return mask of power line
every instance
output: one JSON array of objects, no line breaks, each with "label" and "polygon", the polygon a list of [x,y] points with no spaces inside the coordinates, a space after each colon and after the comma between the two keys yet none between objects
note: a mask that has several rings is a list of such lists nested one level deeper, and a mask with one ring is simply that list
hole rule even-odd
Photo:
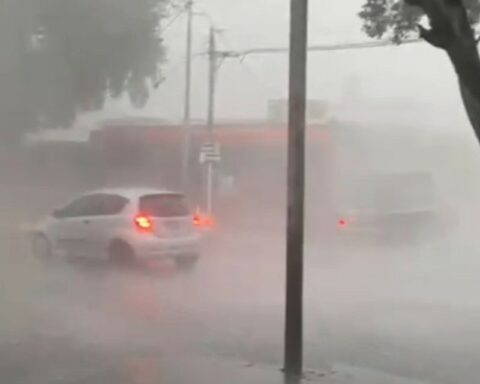
[{"label": "power line", "polygon": [[196,6],[197,11],[194,14],[194,16],[198,16],[202,17],[208,22],[210,26],[213,26],[215,30],[218,30],[219,29],[216,23],[210,13],[206,11],[204,7],[199,7],[199,3],[197,1]]},{"label": "power line", "polygon": [[[262,82],[266,85],[261,77],[256,74],[250,66],[247,66],[243,59],[247,56],[253,54],[276,54],[287,53],[290,49],[282,47],[275,48],[257,48],[241,51],[217,51],[217,55],[223,58],[236,58],[240,59],[239,62],[250,74],[256,78],[258,82]],[[383,41],[366,42],[346,43],[326,45],[313,45],[308,48],[309,51],[338,51],[356,49],[364,49],[385,47],[398,45],[389,40],[381,40]],[[403,41],[402,44],[411,44],[423,42],[423,40],[418,38],[416,39],[411,39]],[[202,55],[200,52],[196,55]]]},{"label": "power line", "polygon": [[[162,68],[164,72],[164,73],[159,73],[159,75],[162,74],[161,75],[160,79],[156,82],[154,87],[155,89],[159,88],[161,84],[174,74],[175,74],[180,70],[182,66],[184,66],[187,60],[186,58],[179,58],[178,60],[174,60],[173,63],[164,68]],[[201,56],[200,54],[195,54],[197,55],[192,55],[192,60],[195,60]]]},{"label": "power line", "polygon": [[187,9],[183,8],[173,16],[166,25],[161,28],[159,32],[162,36],[183,14],[187,11],[185,10]]},{"label": "power line", "polygon": [[251,76],[255,79],[254,83],[257,87],[268,90],[268,92],[273,93],[279,93],[279,92],[278,88],[276,88],[271,84],[266,81],[264,77],[260,76],[248,63],[248,62],[241,59],[241,60],[238,61],[241,67],[242,68]]},{"label": "power line", "polygon": [[[399,45],[390,40],[380,40],[382,41],[367,42],[347,43],[335,44],[313,45],[308,47],[308,51],[339,51],[361,49],[367,49],[394,46]],[[289,52],[289,48],[283,47],[268,47],[264,48],[256,48],[240,51],[221,51],[217,52],[218,55],[225,58],[230,57],[245,57],[254,54],[280,54]],[[402,41],[401,45],[419,43],[424,41],[419,38],[415,38]]]}]

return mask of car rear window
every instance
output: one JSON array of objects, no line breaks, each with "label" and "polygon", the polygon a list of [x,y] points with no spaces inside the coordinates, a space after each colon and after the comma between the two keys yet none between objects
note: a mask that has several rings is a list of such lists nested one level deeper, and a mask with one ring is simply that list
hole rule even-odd
[{"label": "car rear window", "polygon": [[147,195],[140,198],[140,211],[154,217],[172,217],[185,216],[189,215],[189,208],[185,197],[177,194],[156,194],[154,195]]}]

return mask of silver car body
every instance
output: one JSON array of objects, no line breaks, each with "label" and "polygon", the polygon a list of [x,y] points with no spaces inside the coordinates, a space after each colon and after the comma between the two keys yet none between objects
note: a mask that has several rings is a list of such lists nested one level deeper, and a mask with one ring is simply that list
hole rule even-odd
[{"label": "silver car body", "polygon": [[200,234],[195,228],[190,210],[185,210],[180,216],[158,217],[149,217],[153,222],[152,231],[143,231],[137,227],[135,220],[140,215],[148,215],[148,212],[141,212],[140,205],[141,199],[149,196],[185,198],[182,194],[177,192],[157,189],[121,188],[123,189],[106,189],[89,192],[76,198],[66,205],[55,212],[59,212],[77,202],[93,196],[114,196],[125,201],[123,208],[116,214],[87,214],[70,217],[60,217],[54,213],[48,217],[39,225],[35,229],[36,235],[44,236],[49,242],[52,254],[57,255],[66,255],[71,253],[77,256],[96,258],[108,258],[112,243],[118,241],[128,245],[134,253],[135,257],[142,258],[172,257],[198,253],[200,246]]}]

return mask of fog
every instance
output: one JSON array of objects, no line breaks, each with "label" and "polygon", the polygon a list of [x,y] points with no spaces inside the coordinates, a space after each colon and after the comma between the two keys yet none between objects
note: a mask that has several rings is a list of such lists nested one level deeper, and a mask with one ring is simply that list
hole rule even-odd
[{"label": "fog", "polygon": [[[112,165],[89,146],[89,131],[99,128],[103,118],[145,116],[177,122],[182,119],[183,75],[183,23],[169,30],[165,80],[142,111],[132,109],[125,101],[111,101],[100,111],[83,114],[73,129],[18,148],[2,145],[0,155],[0,381],[7,383],[187,383],[234,382],[231,371],[261,368],[277,372],[282,368],[285,288],[286,142],[281,137],[276,145],[253,143],[251,147],[226,144],[222,149],[225,176],[232,176],[233,183],[226,193],[214,195],[215,227],[203,235],[200,261],[193,271],[180,271],[171,259],[154,260],[146,265],[122,268],[103,261],[59,260],[46,263],[32,256],[32,226],[73,197],[92,189],[123,184],[171,188],[179,185],[181,148],[168,148],[173,152],[162,157],[163,146],[150,165]],[[305,365],[309,372],[328,379],[366,371],[384,375],[385,381],[403,383],[476,383],[478,375],[480,317],[477,219],[480,213],[480,152],[462,107],[452,67],[440,53],[423,44],[363,51],[311,54],[309,64],[309,98],[327,101],[330,119],[323,127],[309,126],[309,134],[326,133],[319,142],[307,141],[305,244]],[[224,62],[219,77],[216,107],[218,129],[232,121],[266,121],[268,100],[287,97],[287,56],[252,57]],[[223,0],[205,0],[198,5],[222,28],[220,43],[224,49],[287,45],[288,1],[242,1],[242,6]],[[381,212],[381,197],[368,195],[369,213],[358,208],[366,201],[355,200],[347,207],[334,206],[336,190],[360,188],[351,180],[360,175],[374,177],[368,186],[381,185],[381,176],[427,173],[432,194],[425,206],[407,193],[399,197],[409,213],[428,210],[428,223],[417,226],[417,220],[391,229],[388,219],[375,224],[375,215],[393,216],[399,212]],[[333,5],[329,18],[325,17],[326,5],[312,5],[311,43],[362,40],[355,14],[359,2],[347,1]],[[203,55],[194,60],[193,119],[203,121],[206,108],[206,65]],[[195,51],[205,51],[208,24],[199,21]],[[203,204],[205,184],[186,192],[195,204]],[[195,152],[195,178],[205,177]],[[125,161],[135,157],[133,146],[119,155]],[[414,190],[406,182],[384,192]],[[368,230],[350,231],[350,225],[363,224]],[[283,136],[287,127],[276,127]]]},{"label": "fog", "polygon": [[[167,381],[182,373],[177,361],[187,365],[194,356],[231,361],[238,365],[281,366],[285,275],[284,198],[284,158],[269,170],[278,176],[265,184],[251,168],[251,188],[259,182],[262,194],[248,195],[246,184],[242,184],[242,210],[226,209],[218,228],[206,239],[201,261],[196,270],[188,274],[179,273],[170,263],[160,263],[147,270],[118,270],[102,263],[92,265],[59,263],[44,265],[30,255],[28,239],[22,231],[22,224],[40,217],[61,204],[70,196],[89,188],[88,171],[80,179],[54,176],[44,179],[26,174],[4,185],[2,197],[2,316],[0,340],[3,346],[1,371],[13,383],[26,383],[31,374],[37,382],[67,382],[91,377],[92,382],[103,382],[105,374],[135,383],[163,377]],[[420,164],[434,174],[442,219],[446,225],[442,230],[395,243],[385,243],[380,238],[363,236],[334,241],[322,235],[326,222],[316,165],[310,159],[307,183],[307,228],[305,278],[305,354],[307,368],[330,372],[339,366],[360,367],[403,377],[442,383],[473,382],[476,375],[475,356],[479,349],[474,336],[478,330],[478,270],[476,225],[478,188],[476,146],[456,135],[442,135],[397,149],[396,153],[379,151],[392,142],[375,131],[372,140],[365,144],[376,164],[383,164],[383,171],[414,168]],[[416,134],[412,130],[405,141],[395,137],[395,143],[405,143]],[[200,366],[209,367],[210,359]],[[393,167],[392,157],[400,166]]]}]

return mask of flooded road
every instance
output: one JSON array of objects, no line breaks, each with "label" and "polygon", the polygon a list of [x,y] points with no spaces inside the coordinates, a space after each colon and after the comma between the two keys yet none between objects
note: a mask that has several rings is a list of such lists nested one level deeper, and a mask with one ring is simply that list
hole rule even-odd
[{"label": "flooded road", "polygon": [[[159,372],[159,361],[179,361],[189,356],[209,356],[215,359],[281,366],[283,325],[284,263],[284,246],[280,233],[265,234],[245,233],[240,236],[221,235],[209,243],[197,270],[187,274],[178,272],[168,262],[155,265],[147,271],[115,270],[108,266],[59,263],[44,265],[30,257],[21,238],[11,237],[2,260],[1,276],[2,282],[0,340],[0,370],[10,383],[84,382],[89,375],[136,383],[128,375],[138,371],[151,379],[183,370],[181,365],[170,364]],[[480,264],[475,254],[476,244],[468,244],[464,236],[456,235],[433,243],[392,249],[372,246],[328,247],[313,243],[307,244],[305,307],[306,311],[305,354],[307,367],[322,370],[341,364],[361,367],[441,383],[474,382],[480,348],[475,341],[480,331],[480,306],[476,297],[480,284],[477,278]]]}]

